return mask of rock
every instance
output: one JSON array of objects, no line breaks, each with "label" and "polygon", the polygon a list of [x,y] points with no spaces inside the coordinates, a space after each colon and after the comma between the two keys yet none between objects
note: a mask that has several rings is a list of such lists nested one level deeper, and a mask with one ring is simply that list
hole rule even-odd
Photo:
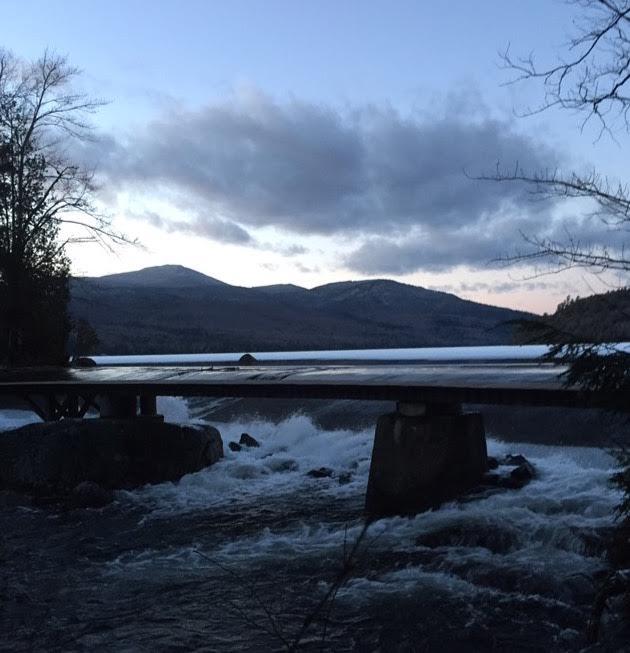
[{"label": "rock", "polygon": [[242,450],[242,446],[234,441],[229,441],[228,446],[231,451],[238,452]]},{"label": "rock", "polygon": [[91,357],[81,356],[76,358],[73,362],[73,366],[83,368],[87,368],[96,367],[96,363]]},{"label": "rock", "polygon": [[481,485],[508,489],[519,489],[523,487],[536,476],[535,469],[523,456],[512,456],[512,460],[522,458],[523,462],[517,465],[507,474],[504,467],[503,471],[485,473],[482,479]]},{"label": "rock", "polygon": [[[523,487],[535,477],[535,469],[523,455],[508,455],[499,462],[502,466],[514,467],[508,474],[504,468],[503,472],[499,469],[499,473],[486,473],[482,480],[482,485],[511,489],[519,489]],[[500,464],[495,467],[491,467],[490,457],[489,460],[489,469],[498,469]]]},{"label": "rock", "polygon": [[101,508],[113,501],[114,496],[112,491],[104,488],[98,484],[91,481],[83,481],[74,488],[69,498],[69,502],[73,507],[80,508]]},{"label": "rock", "polygon": [[339,485],[344,485],[350,483],[352,479],[352,473],[350,472],[343,472],[339,475],[338,480]]},{"label": "rock", "polygon": [[0,489],[26,490],[41,494],[67,494],[85,481],[93,482],[106,489],[133,488],[148,484],[177,480],[186,474],[197,471],[214,463],[223,456],[223,444],[219,433],[214,427],[197,427],[177,425],[150,419],[65,419],[58,422],[34,423],[2,434],[0,441]]},{"label": "rock", "polygon": [[494,457],[488,456],[487,459],[487,469],[489,470],[493,470],[498,468],[499,464],[498,460]]},{"label": "rock", "polygon": [[519,454],[517,455],[509,454],[503,458],[502,464],[512,466],[516,466],[520,465],[524,463],[528,463],[529,464],[525,457]]},{"label": "rock", "polygon": [[244,353],[239,359],[239,364],[244,365],[250,365],[257,362],[257,361],[254,356],[248,353]]},{"label": "rock", "polygon": [[524,485],[530,481],[535,477],[535,471],[532,465],[527,461],[525,461],[514,468],[510,474],[510,478]]},{"label": "rock", "polygon": [[250,435],[246,433],[242,433],[240,437],[239,444],[249,447],[259,447],[260,445],[258,441]]},{"label": "rock", "polygon": [[329,478],[333,476],[333,470],[329,468],[325,467],[319,467],[321,468],[309,470],[306,475],[315,478]]}]

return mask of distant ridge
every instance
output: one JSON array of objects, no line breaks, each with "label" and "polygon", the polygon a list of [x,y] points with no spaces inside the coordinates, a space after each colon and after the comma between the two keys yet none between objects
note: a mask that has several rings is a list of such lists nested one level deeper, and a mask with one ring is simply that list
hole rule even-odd
[{"label": "distant ridge", "polygon": [[167,265],[114,275],[73,279],[71,285],[71,312],[74,317],[89,320],[101,340],[98,353],[109,354],[175,353],[365,348],[513,344],[512,327],[506,322],[530,316],[525,313],[464,300],[454,295],[385,279],[329,283],[309,290],[292,284],[279,284],[250,288],[234,286],[179,265]]},{"label": "distant ridge", "polygon": [[97,277],[83,278],[104,286],[123,286],[173,288],[180,288],[200,286],[227,285],[223,282],[181,265],[164,265],[145,268],[139,270]]},{"label": "distant ridge", "polygon": [[292,284],[275,284],[273,285],[254,287],[258,291],[279,295],[298,293],[304,292],[302,293],[310,292],[305,288]]}]

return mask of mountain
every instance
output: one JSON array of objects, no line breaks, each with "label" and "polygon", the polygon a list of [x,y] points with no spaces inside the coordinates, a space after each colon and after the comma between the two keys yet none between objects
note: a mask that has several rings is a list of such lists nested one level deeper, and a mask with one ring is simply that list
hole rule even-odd
[{"label": "mountain", "polygon": [[71,283],[71,313],[73,317],[87,319],[100,338],[100,353],[120,354],[363,348],[508,344],[512,342],[512,328],[506,321],[529,317],[524,313],[467,301],[450,294],[387,280],[353,281],[327,284],[310,290],[289,284],[249,288],[233,286],[180,266],[163,266],[109,276],[74,278]]}]

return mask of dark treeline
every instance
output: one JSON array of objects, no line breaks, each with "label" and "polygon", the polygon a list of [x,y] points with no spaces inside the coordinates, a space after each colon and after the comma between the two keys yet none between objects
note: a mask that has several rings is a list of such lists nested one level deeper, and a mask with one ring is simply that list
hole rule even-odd
[{"label": "dark treeline", "polygon": [[520,321],[517,331],[517,341],[521,344],[542,343],[546,344],[579,343],[610,343],[630,341],[630,288],[624,288],[582,298],[568,298],[559,304],[555,313],[533,320]]}]

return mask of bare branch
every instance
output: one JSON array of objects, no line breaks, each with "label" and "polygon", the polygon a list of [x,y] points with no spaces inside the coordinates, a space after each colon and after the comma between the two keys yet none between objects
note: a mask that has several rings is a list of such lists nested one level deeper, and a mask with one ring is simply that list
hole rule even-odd
[{"label": "bare branch", "polygon": [[514,74],[507,84],[530,80],[541,81],[544,88],[544,99],[539,105],[526,110],[523,115],[532,115],[556,107],[574,110],[585,114],[583,126],[594,117],[598,120],[602,131],[610,131],[610,121],[620,116],[626,129],[630,128],[628,113],[630,106],[630,91],[627,86],[630,78],[630,2],[606,0],[572,0],[572,4],[581,8],[586,13],[577,27],[578,31],[568,44],[568,57],[555,65],[539,67],[532,53],[524,57],[513,57],[509,46],[499,55],[504,68]]}]

